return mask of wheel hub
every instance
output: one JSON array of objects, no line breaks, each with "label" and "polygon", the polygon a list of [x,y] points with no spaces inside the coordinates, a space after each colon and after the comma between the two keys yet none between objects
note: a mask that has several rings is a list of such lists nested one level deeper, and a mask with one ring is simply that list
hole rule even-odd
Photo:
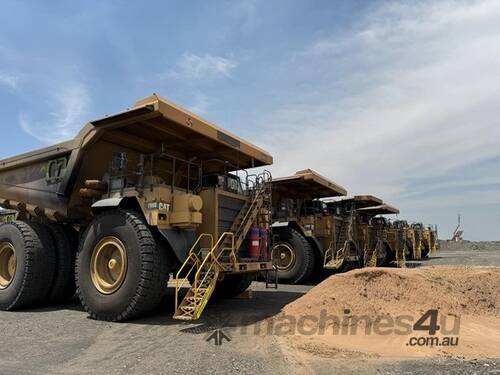
[{"label": "wheel hub", "polygon": [[0,289],[4,289],[8,287],[11,283],[14,278],[16,272],[17,264],[16,252],[14,246],[9,242],[5,242],[0,245]]},{"label": "wheel hub", "polygon": [[91,278],[94,285],[98,291],[104,294],[111,294],[117,291],[121,286],[125,278],[128,264],[126,248],[118,238],[111,236],[102,239],[94,248],[91,259]]},{"label": "wheel hub", "polygon": [[275,262],[276,267],[281,271],[285,271],[291,268],[295,263],[295,253],[293,249],[290,245],[284,243],[280,243],[273,247],[271,253],[271,257]]}]

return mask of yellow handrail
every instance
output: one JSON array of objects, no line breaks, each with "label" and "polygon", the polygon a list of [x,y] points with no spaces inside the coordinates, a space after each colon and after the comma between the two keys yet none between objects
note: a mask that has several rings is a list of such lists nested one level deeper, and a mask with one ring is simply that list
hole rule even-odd
[{"label": "yellow handrail", "polygon": [[207,269],[203,278],[201,281],[201,284],[206,281],[206,279],[213,267],[215,263],[220,266],[219,259],[220,255],[228,248],[221,249],[223,250],[217,253],[219,254],[215,254],[216,250],[218,249],[220,245],[227,237],[231,237],[231,256],[234,256],[234,232],[224,232],[219,238],[217,242],[212,248],[208,255],[204,258],[197,271],[195,275],[195,279],[194,283],[197,288],[200,283],[199,276],[200,278],[200,273],[204,268],[208,259],[212,259],[212,261]]},{"label": "yellow handrail", "polygon": [[[262,193],[265,191],[264,185],[262,185],[258,187],[254,197],[253,198],[250,202],[249,205],[249,207],[242,220],[242,223],[245,223],[247,220],[252,211],[253,208],[256,204],[260,198]],[[240,228],[238,228],[237,227],[236,232],[239,232]]]},{"label": "yellow handrail", "polygon": [[328,249],[325,251],[324,260],[324,266],[326,266],[333,258],[333,240],[332,240],[329,245]]},{"label": "yellow handrail", "polygon": [[[186,259],[182,265],[179,269],[176,275],[175,303],[175,308],[177,311],[178,305],[178,295],[179,289],[185,285],[188,278],[191,273],[195,268],[199,269],[199,265],[201,261],[197,254],[194,251],[199,244],[203,238],[209,238],[210,242],[210,249],[214,248],[213,247],[213,238],[212,234],[206,233],[201,233],[191,248]],[[180,276],[182,272],[188,264],[191,264],[191,267],[182,279],[182,281],[179,285]],[[204,248],[200,248],[201,251]]]}]

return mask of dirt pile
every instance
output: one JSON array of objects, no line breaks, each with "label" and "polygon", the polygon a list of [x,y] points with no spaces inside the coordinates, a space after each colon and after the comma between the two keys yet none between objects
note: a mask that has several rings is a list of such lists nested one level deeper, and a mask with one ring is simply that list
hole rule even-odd
[{"label": "dirt pile", "polygon": [[[291,318],[295,325],[290,333],[282,336],[284,345],[297,355],[357,357],[362,356],[406,357],[445,356],[472,358],[500,357],[500,267],[432,266],[413,269],[368,268],[332,276],[312,289],[302,297],[284,307],[280,315],[274,318],[276,326]],[[433,333],[425,330],[416,330],[414,325],[429,310],[437,310],[436,316],[437,332]],[[451,337],[457,340],[455,345],[445,345],[445,340]],[[427,328],[431,322],[428,315],[422,324]],[[438,339],[439,343],[433,342],[434,338]]]},{"label": "dirt pile", "polygon": [[343,314],[346,309],[357,315],[387,315],[416,314],[432,309],[438,309],[441,313],[457,315],[493,315],[500,316],[500,267],[433,266],[410,269],[392,268],[366,268],[332,276],[315,287],[302,297],[286,306],[282,312],[291,315],[318,315],[323,310],[330,314]]}]

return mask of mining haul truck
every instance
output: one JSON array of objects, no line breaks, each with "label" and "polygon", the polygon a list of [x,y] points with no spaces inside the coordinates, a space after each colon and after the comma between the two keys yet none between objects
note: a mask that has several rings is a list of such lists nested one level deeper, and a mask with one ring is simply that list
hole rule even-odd
[{"label": "mining haul truck", "polygon": [[369,218],[369,224],[367,228],[368,236],[367,244],[369,244],[364,253],[364,260],[365,266],[387,266],[394,262],[399,266],[403,267],[405,263],[404,250],[404,243],[403,238],[399,236],[391,227],[388,220],[383,215],[390,215],[399,214],[399,209],[385,203],[378,206],[361,208],[358,213],[366,218]]},{"label": "mining haul truck", "polygon": [[372,227],[369,222],[373,214],[362,210],[371,208],[380,207],[383,203],[382,199],[369,195],[359,195],[351,197],[347,197],[335,200],[327,200],[326,203],[330,213],[339,217],[343,220],[337,220],[338,225],[336,241],[332,241],[330,248],[326,251],[324,261],[324,268],[342,272],[354,268],[364,267],[367,257],[367,249],[370,248],[369,240],[369,236],[372,232]]},{"label": "mining haul truck", "polygon": [[0,161],[0,206],[18,213],[16,219],[9,210],[10,219],[0,225],[0,309],[13,310],[43,302],[59,301],[69,298],[76,292],[85,309],[93,319],[120,321],[136,317],[154,308],[165,295],[170,272],[175,275],[175,319],[191,320],[198,319],[212,294],[230,297],[245,291],[256,273],[272,269],[269,253],[270,174],[249,175],[245,169],[272,164],[272,158],[268,153],[154,94],[136,103],[132,109],[88,123],[73,140]]},{"label": "mining haul truck", "polygon": [[394,220],[391,224],[392,228],[397,231],[402,238],[404,242],[404,253],[405,261],[410,260],[420,259],[420,255],[415,253],[418,251],[416,240],[415,231],[411,227],[406,220]]},{"label": "mining haul truck", "polygon": [[437,230],[437,226],[425,225],[421,223],[413,223],[410,227],[414,233],[416,244],[417,251],[415,252],[416,256],[415,259],[427,258],[430,254],[434,254],[438,249],[439,245],[438,243]]},{"label": "mining haul truck", "polygon": [[427,229],[429,232],[430,253],[431,254],[435,254],[440,248],[438,236],[438,232],[437,225],[429,225],[428,224]]},{"label": "mining haul truck", "polygon": [[339,199],[331,199],[325,200],[330,215],[334,218],[335,228],[335,235],[325,253],[323,268],[336,271],[345,271],[351,268],[363,267],[364,263],[363,222],[363,218],[359,215],[357,210],[361,208],[382,204],[382,200],[370,195],[359,195],[350,197],[343,197]]},{"label": "mining haul truck", "polygon": [[387,229],[388,225],[383,217],[375,217],[379,215],[400,213],[398,209],[383,203],[382,199],[371,195],[358,195],[351,197],[343,198],[336,200],[328,200],[326,203],[331,213],[339,215],[344,218],[340,233],[340,240],[326,252],[324,267],[329,269],[344,270],[356,267],[383,265],[387,265],[394,260],[402,258],[397,250],[389,241]]},{"label": "mining haul truck", "polygon": [[305,281],[322,268],[325,251],[328,249],[335,234],[335,221],[320,198],[346,195],[346,190],[339,185],[329,180],[312,170],[308,169],[297,172],[291,176],[272,179],[272,202],[273,206],[272,233],[273,233],[271,255],[278,272],[279,280],[290,283],[299,283]]}]

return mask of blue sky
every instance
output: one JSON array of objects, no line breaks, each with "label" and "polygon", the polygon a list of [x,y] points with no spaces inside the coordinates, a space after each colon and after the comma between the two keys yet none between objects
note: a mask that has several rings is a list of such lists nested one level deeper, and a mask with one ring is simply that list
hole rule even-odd
[{"label": "blue sky", "polygon": [[443,238],[450,235],[460,211],[467,239],[500,239],[500,3],[496,1],[424,1],[420,2],[344,1],[152,1],[145,3],[119,1],[47,2],[3,0],[0,18],[0,127],[5,140],[0,151],[2,158],[72,137],[85,122],[129,107],[138,99],[155,91],[267,149],[275,156],[274,176],[286,175],[304,168],[312,168],[346,187],[350,193],[375,193],[401,208],[403,218],[438,224]]}]

